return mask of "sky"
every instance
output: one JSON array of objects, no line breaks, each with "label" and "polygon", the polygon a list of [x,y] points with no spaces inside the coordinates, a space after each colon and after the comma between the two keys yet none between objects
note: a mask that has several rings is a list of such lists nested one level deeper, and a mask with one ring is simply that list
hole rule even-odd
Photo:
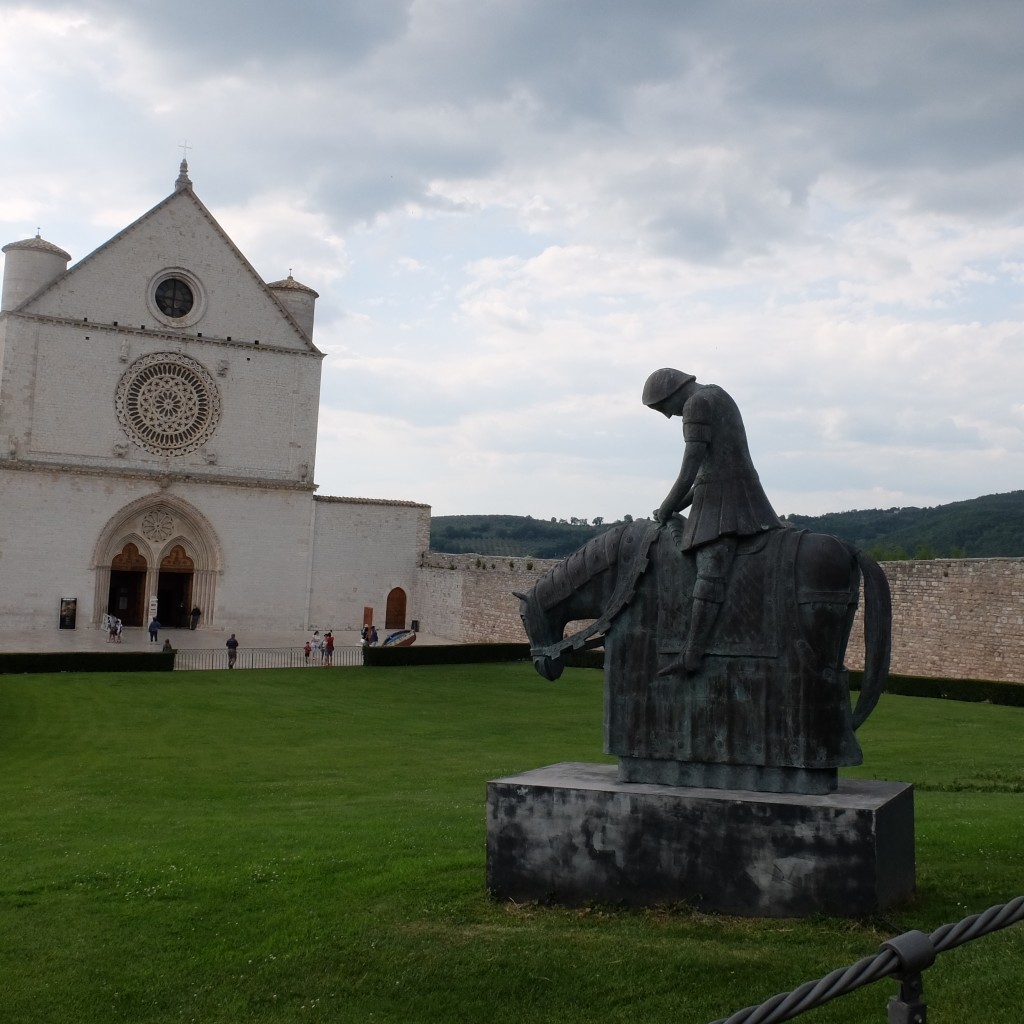
[{"label": "sky", "polygon": [[281,0],[0,2],[0,242],[41,235],[80,259],[170,194],[184,152],[196,193],[267,282],[292,274],[319,292],[314,342],[324,354],[316,474],[320,494],[424,501],[436,515],[495,513],[583,519],[650,516],[674,483],[682,453],[681,427],[641,405],[643,382],[655,368],[673,366],[726,389],[740,406],[760,481],[780,515],[941,504],[1024,487],[1024,5],[1017,0],[813,0]]}]

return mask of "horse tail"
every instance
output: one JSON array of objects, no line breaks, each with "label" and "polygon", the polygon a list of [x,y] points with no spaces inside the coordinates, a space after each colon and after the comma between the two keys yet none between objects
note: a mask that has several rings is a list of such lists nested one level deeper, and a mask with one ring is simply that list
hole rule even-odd
[{"label": "horse tail", "polygon": [[876,705],[883,691],[889,671],[891,654],[891,631],[892,613],[891,594],[887,578],[877,561],[858,549],[853,552],[863,575],[865,596],[864,627],[865,658],[862,687],[853,714],[853,726],[856,730],[868,717]]}]

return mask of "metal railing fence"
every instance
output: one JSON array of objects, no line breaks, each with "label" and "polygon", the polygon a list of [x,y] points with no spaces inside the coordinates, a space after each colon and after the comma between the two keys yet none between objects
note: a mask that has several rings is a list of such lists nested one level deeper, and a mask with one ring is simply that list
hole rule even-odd
[{"label": "metal railing fence", "polygon": [[[320,653],[312,653],[307,659],[302,646],[270,648],[238,648],[235,669],[246,669],[322,667],[324,662]],[[175,671],[215,670],[228,668],[228,650],[224,647],[213,649],[176,649],[174,667]],[[336,646],[330,664],[334,667],[362,666],[363,662],[363,648],[359,646]]]},{"label": "metal railing fence", "polygon": [[808,982],[791,992],[778,994],[758,1005],[745,1008],[728,1017],[717,1020],[712,1024],[776,1024],[790,1019],[863,986],[889,976],[895,976],[899,982],[899,994],[890,998],[887,1007],[888,1024],[924,1024],[927,1015],[921,973],[934,962],[938,954],[1024,920],[1024,895],[1004,904],[995,906],[954,924],[943,925],[928,935],[914,929],[882,944],[880,952],[861,960],[849,967],[839,969],[818,980]]}]

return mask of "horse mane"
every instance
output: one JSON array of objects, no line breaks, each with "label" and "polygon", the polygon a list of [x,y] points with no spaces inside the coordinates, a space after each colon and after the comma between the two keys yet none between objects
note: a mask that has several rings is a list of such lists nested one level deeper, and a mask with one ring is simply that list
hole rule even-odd
[{"label": "horse mane", "polygon": [[546,611],[565,600],[578,589],[589,581],[617,564],[618,552],[623,532],[629,524],[624,523],[615,526],[590,540],[540,577],[534,587],[534,597],[540,609]]},{"label": "horse mane", "polygon": [[649,565],[648,553],[659,534],[662,525],[649,519],[620,524],[592,539],[541,577],[526,599],[534,611],[543,614],[568,598],[589,582],[613,568],[617,573],[611,598],[599,617],[586,628],[547,647],[530,649],[533,655],[557,658],[566,650],[597,645],[615,617],[625,608],[635,595],[637,584]]}]

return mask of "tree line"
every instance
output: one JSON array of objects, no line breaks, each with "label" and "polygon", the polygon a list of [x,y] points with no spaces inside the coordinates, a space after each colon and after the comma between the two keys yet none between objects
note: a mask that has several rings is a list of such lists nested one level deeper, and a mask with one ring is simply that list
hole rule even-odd
[{"label": "tree line", "polygon": [[[1024,489],[926,508],[909,506],[839,512],[816,516],[787,515],[782,518],[792,527],[837,535],[882,561],[910,559],[983,557],[1024,557]],[[563,558],[598,534],[619,523],[633,521],[630,515],[610,523],[600,516],[589,519],[580,517],[539,519],[528,516],[493,515],[434,516],[431,521],[431,549],[436,551],[516,557]]]}]

